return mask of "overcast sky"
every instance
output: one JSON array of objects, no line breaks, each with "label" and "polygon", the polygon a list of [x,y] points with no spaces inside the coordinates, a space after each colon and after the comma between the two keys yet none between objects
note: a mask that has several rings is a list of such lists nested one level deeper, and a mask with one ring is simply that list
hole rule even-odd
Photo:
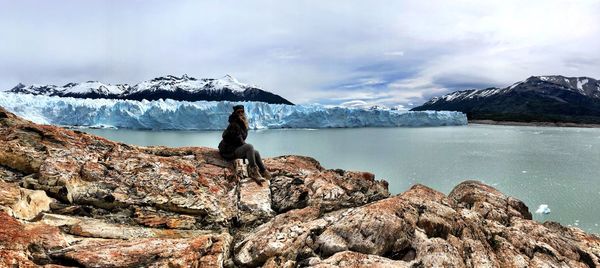
[{"label": "overcast sky", "polygon": [[337,104],[355,100],[390,106],[399,105],[409,108],[427,101],[431,97],[457,90],[495,86],[504,87],[533,75],[547,75],[586,76],[600,78],[600,1],[575,0],[565,1],[544,0],[454,1],[374,1],[123,1],[65,0],[45,1],[16,1],[0,0],[0,88],[7,89],[19,83],[58,84],[95,80],[107,83],[136,83],[167,74],[179,75],[186,74],[200,78],[217,78],[229,73],[242,82],[256,85],[298,103]]}]

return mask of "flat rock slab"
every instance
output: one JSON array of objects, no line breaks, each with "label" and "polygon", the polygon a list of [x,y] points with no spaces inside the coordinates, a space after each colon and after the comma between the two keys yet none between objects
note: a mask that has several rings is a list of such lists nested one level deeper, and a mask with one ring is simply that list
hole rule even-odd
[{"label": "flat rock slab", "polygon": [[223,267],[223,263],[229,256],[229,245],[232,239],[228,233],[214,235],[204,235],[193,238],[183,239],[138,239],[132,240],[96,239],[90,239],[52,254],[53,258],[67,260],[86,267]]},{"label": "flat rock slab", "polygon": [[249,178],[245,178],[240,181],[238,209],[239,208],[239,222],[245,225],[256,223],[266,222],[275,215],[274,211],[271,208],[271,199],[270,182],[267,180],[263,181],[261,185]]},{"label": "flat rock slab", "polygon": [[397,261],[375,255],[371,255],[348,251],[344,251],[335,254],[327,259],[321,261],[316,259],[311,262],[309,262],[307,267],[320,268],[350,267],[357,268],[406,268],[411,267],[411,264],[401,261]]},{"label": "flat rock slab", "polygon": [[53,226],[61,227],[62,230],[69,234],[81,237],[103,238],[110,239],[119,239],[128,240],[140,238],[188,238],[197,237],[212,233],[211,231],[195,230],[176,230],[143,227],[137,226],[132,226],[121,224],[110,224],[98,219],[79,217],[75,217],[53,214],[44,214],[41,218],[41,222]]},{"label": "flat rock slab", "polygon": [[[80,224],[86,220],[72,218],[48,217],[44,221],[34,223],[20,222],[4,212],[0,212],[0,222],[2,226],[0,230],[0,267],[37,267],[43,265],[51,265],[48,267],[57,267],[61,264],[80,267],[222,267],[229,257],[232,238],[228,233],[192,234],[187,238],[136,238],[125,236],[129,240],[117,239],[87,238],[80,236],[71,236],[63,234],[59,227],[46,224],[45,222],[51,222],[64,227]],[[92,225],[87,227],[90,235],[98,231],[100,236],[104,233],[116,232],[120,229],[111,226],[98,224],[95,232]],[[125,228],[120,231],[133,231],[132,234],[141,236],[148,235],[156,235],[146,230]],[[175,234],[170,237],[176,237],[182,234]],[[167,230],[162,235],[167,236]],[[87,231],[80,230],[83,234]]]}]

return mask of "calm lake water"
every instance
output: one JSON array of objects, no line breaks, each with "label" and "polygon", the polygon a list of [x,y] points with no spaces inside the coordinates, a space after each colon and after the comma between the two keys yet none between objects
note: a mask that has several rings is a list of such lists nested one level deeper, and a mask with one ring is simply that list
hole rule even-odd
[{"label": "calm lake water", "polygon": [[[543,221],[550,220],[577,227],[589,232],[600,233],[600,129],[515,126],[471,125],[454,127],[328,129],[311,130],[307,129],[263,130],[250,132],[247,142],[252,143],[264,157],[292,154],[311,156],[319,160],[325,168],[370,171],[379,179],[386,179],[389,183],[390,191],[395,194],[406,190],[415,183],[421,183],[447,194],[460,182],[469,179],[479,180],[523,201],[528,205],[536,220]],[[88,129],[84,131],[113,140],[138,145],[193,146],[206,146],[216,148],[220,138],[221,131],[167,131]],[[544,215],[534,213],[540,204],[547,204],[552,212]]]}]

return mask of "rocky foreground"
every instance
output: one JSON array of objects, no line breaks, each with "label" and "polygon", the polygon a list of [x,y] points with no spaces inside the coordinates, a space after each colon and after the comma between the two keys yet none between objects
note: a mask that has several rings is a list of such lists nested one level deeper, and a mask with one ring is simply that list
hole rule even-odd
[{"label": "rocky foreground", "polygon": [[390,197],[386,181],[376,181],[371,173],[323,169],[315,159],[298,156],[283,156],[265,160],[274,178],[261,186],[250,180],[237,176],[230,164],[222,160],[215,149],[195,147],[184,148],[140,147],[118,143],[87,134],[51,126],[35,125],[0,108],[0,267],[303,267],[595,267],[600,265],[600,238],[553,222],[539,223],[531,220],[531,215],[524,203],[477,181],[467,181],[460,184],[447,196],[423,185],[416,185],[402,194]]}]

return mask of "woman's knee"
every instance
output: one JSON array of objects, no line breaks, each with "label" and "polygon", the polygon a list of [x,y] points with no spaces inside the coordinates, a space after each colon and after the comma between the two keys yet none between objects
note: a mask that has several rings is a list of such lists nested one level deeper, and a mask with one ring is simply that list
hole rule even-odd
[{"label": "woman's knee", "polygon": [[254,150],[254,149],[253,145],[247,143],[247,144],[242,145],[246,147],[246,150]]}]

